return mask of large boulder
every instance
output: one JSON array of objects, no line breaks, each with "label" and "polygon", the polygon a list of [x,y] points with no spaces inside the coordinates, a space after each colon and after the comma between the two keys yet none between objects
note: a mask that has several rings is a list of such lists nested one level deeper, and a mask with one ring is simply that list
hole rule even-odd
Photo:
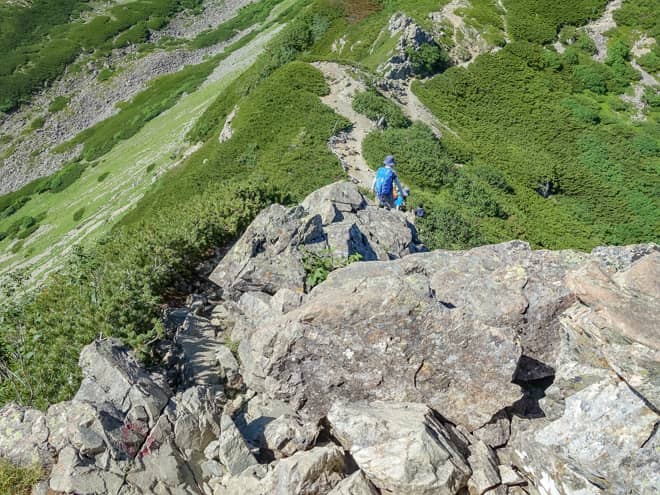
[{"label": "large boulder", "polygon": [[617,267],[610,263],[611,257],[603,257],[597,252],[594,259],[566,277],[568,285],[574,288],[579,300],[561,315],[561,346],[555,379],[539,402],[544,417],[538,419],[514,418],[512,425],[512,437],[506,449],[513,463],[544,493],[557,493],[561,495],[572,493],[653,493],[660,484],[660,457],[658,453],[659,440],[657,435],[659,394],[660,358],[657,347],[658,280],[660,276],[660,264],[657,252],[650,250],[646,255],[617,261]]},{"label": "large boulder", "polygon": [[451,430],[439,420],[429,408],[422,404],[374,402],[366,403],[338,403],[333,406],[328,415],[331,432],[351,455],[359,467],[377,488],[395,495],[453,495],[466,485],[471,471],[465,459],[457,447],[450,440],[453,436]]},{"label": "large boulder", "polygon": [[210,279],[221,287],[227,296],[238,300],[244,292],[264,292],[271,295],[284,288],[299,293],[306,291],[306,278],[305,259],[312,253],[346,258],[357,253],[365,260],[384,260],[400,257],[423,249],[417,239],[416,232],[403,213],[381,210],[367,201],[353,183],[339,182],[317,190],[305,199],[299,207],[290,208],[275,204],[261,212],[234,246],[211,274]]},{"label": "large boulder", "polygon": [[247,469],[238,476],[224,478],[222,485],[215,490],[215,495],[312,495],[327,494],[345,477],[345,473],[348,467],[346,458],[342,449],[335,445],[325,445],[303,452],[299,452],[288,458],[277,461],[269,466],[257,466],[253,469]]},{"label": "large boulder", "polygon": [[500,411],[516,402],[523,395],[513,379],[531,379],[553,375],[559,340],[559,316],[575,299],[563,283],[566,273],[584,262],[588,255],[572,252],[532,251],[526,243],[512,242],[463,252],[438,251],[420,254],[389,262],[357,263],[331,274],[326,281],[311,292],[300,307],[276,319],[263,322],[241,341],[239,349],[244,379],[251,388],[292,404],[310,417],[322,417],[336,400],[379,400],[425,402],[452,421],[473,431],[490,422]]},{"label": "large boulder", "polygon": [[5,405],[0,411],[0,458],[4,458],[19,466],[30,466],[36,464],[52,464],[55,455],[48,442],[49,432],[46,416],[42,411],[24,407],[12,402]]}]

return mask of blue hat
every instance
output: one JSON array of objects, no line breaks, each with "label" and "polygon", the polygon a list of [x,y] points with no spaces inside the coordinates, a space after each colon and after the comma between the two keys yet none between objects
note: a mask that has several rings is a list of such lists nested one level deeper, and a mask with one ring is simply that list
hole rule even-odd
[{"label": "blue hat", "polygon": [[396,164],[395,159],[392,155],[388,155],[385,159],[383,163],[387,166],[392,166]]}]

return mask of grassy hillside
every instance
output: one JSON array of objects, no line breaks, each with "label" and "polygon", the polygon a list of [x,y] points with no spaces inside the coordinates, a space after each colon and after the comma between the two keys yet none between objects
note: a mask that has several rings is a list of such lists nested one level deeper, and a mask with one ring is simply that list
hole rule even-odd
[{"label": "grassy hillside", "polygon": [[137,0],[112,6],[100,13],[93,13],[90,3],[84,0],[35,0],[26,7],[9,4],[0,4],[0,51],[3,55],[3,63],[0,69],[0,111],[13,110],[23,102],[28,101],[33,93],[62,74],[65,68],[84,52],[100,55],[108,52],[113,48],[144,41],[149,31],[162,27],[178,11],[198,5],[196,0]]}]

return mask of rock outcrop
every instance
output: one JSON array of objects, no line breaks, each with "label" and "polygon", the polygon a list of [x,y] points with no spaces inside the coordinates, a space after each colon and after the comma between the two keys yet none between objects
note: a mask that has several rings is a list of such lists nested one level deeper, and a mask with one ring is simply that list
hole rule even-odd
[{"label": "rock outcrop", "polygon": [[274,295],[280,288],[302,293],[306,288],[305,258],[313,254],[347,257],[358,254],[365,261],[394,259],[422,250],[414,228],[402,213],[386,211],[369,204],[354,184],[346,183],[337,183],[314,192],[297,207],[287,208],[280,205],[273,205],[262,212],[212,273],[210,279],[223,289],[227,297],[237,299],[245,292],[256,291]]},{"label": "rock outcrop", "polygon": [[[0,456],[20,465],[43,464],[51,473],[39,489],[68,494],[307,495],[362,495],[471,494],[484,495],[655,494],[660,488],[660,442],[658,435],[660,392],[659,306],[660,250],[656,245],[598,248],[591,253],[535,251],[520,241],[462,251],[422,252],[413,227],[403,214],[373,207],[352,184],[337,183],[310,195],[298,209],[274,205],[262,213],[217,267],[211,279],[219,284],[225,299],[213,302],[202,294],[190,298],[188,306],[169,311],[168,324],[174,329],[161,371],[146,371],[117,340],[100,340],[86,347],[79,358],[84,378],[76,397],[42,412],[10,403],[0,410]],[[307,285],[306,253],[326,253],[330,248],[339,260],[359,252],[367,261],[339,268],[314,289]]]}]

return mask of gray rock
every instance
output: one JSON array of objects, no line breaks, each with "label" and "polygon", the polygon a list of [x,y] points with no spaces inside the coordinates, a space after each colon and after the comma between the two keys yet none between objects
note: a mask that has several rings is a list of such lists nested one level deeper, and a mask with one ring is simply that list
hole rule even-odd
[{"label": "gray rock", "polygon": [[[645,274],[657,273],[657,255],[653,253],[636,261],[620,273],[606,273],[595,263],[588,264],[568,277],[569,284],[578,284],[581,300],[566,311],[561,320],[562,330],[561,350],[555,380],[539,403],[546,417],[538,420],[516,419],[512,424],[512,438],[508,445],[512,464],[545,493],[616,493],[646,494],[650,486],[659,486],[660,459],[653,447],[658,443],[656,427],[660,418],[652,405],[658,385],[654,383],[658,362],[653,350],[634,340],[635,336],[649,336],[647,324],[655,310],[652,303],[657,296]],[[625,292],[622,299],[636,295],[634,304],[624,308],[613,293]],[[622,288],[622,280],[628,280],[626,288]],[[594,294],[603,295],[597,301]]]},{"label": "gray rock", "polygon": [[83,348],[80,357],[79,364],[83,374],[83,380],[74,400],[88,403],[97,409],[110,409],[125,417],[134,408],[143,408],[148,415],[144,418],[147,429],[152,427],[168,400],[168,391],[162,389],[153,379],[136,361],[129,353],[127,348],[117,340],[109,339],[95,342]]},{"label": "gray rock", "polygon": [[[334,256],[345,257],[358,253],[366,260],[398,258],[423,249],[418,243],[414,227],[399,212],[385,212],[368,204],[355,185],[347,182],[339,182],[325,187],[313,193],[302,202],[301,206],[288,209],[280,205],[273,205],[259,214],[241,238],[221,261],[209,278],[222,287],[228,297],[239,300],[243,293],[260,292],[273,295],[283,288],[297,294],[302,294],[306,288],[306,275],[304,259],[309,251],[323,255],[330,251]],[[256,302],[252,294],[249,309],[247,302],[243,304],[249,316],[253,316]],[[264,304],[260,304],[262,310],[269,311]]]},{"label": "gray rock", "polygon": [[498,468],[501,481],[502,485],[512,486],[521,485],[526,483],[525,479],[520,476],[511,466],[505,465],[499,465]]},{"label": "gray rock", "polygon": [[181,350],[180,363],[181,361],[182,382],[188,386],[198,385],[203,386],[213,386],[220,387],[222,382],[222,375],[217,359],[217,353],[222,351],[222,340],[218,337],[216,328],[205,318],[191,314],[186,317],[185,322],[176,334],[175,342]]},{"label": "gray rock", "polygon": [[359,467],[376,487],[389,493],[413,495],[430,495],[455,494],[466,485],[471,472],[460,451],[451,441],[452,434],[435,416],[429,408],[421,404],[376,402],[366,403],[334,404],[328,415],[328,420],[333,435],[351,455]]},{"label": "gray rock", "polygon": [[467,460],[473,473],[468,481],[468,488],[470,495],[481,495],[500,484],[501,482],[498,466],[498,460],[494,451],[480,439],[469,446],[470,454]]},{"label": "gray rock", "polygon": [[[324,416],[334,399],[354,400],[377,399],[426,402],[455,423],[465,425],[472,431],[490,422],[495,415],[521,398],[520,388],[510,382],[520,370],[520,354],[534,350],[525,348],[525,342],[546,340],[545,348],[553,348],[553,356],[559,348],[558,322],[549,317],[562,311],[570,297],[569,291],[560,288],[537,291],[539,285],[559,287],[567,271],[578,264],[585,256],[569,252],[531,251],[526,244],[515,242],[463,252],[439,251],[411,256],[389,263],[357,263],[333,273],[309,295],[298,309],[259,327],[239,347],[244,378],[249,387],[303,408],[304,413],[316,417]],[[532,338],[523,335],[536,332],[544,318],[551,322]]]},{"label": "gray rock", "polygon": [[364,475],[362,471],[356,471],[356,472],[344,479],[331,490],[327,495],[379,495],[376,489],[373,485]]},{"label": "gray rock", "polygon": [[492,448],[497,448],[506,445],[510,437],[510,420],[507,413],[504,411],[500,411],[487,423],[473,432],[474,436],[475,436],[483,441]]},{"label": "gray rock", "polygon": [[318,436],[319,430],[318,424],[306,423],[299,417],[295,415],[285,414],[266,424],[263,433],[262,447],[273,452],[276,458],[290,457],[297,452],[309,449],[313,444]]},{"label": "gray rock", "polygon": [[54,453],[48,443],[49,430],[45,414],[41,411],[21,406],[15,403],[11,402],[0,409],[0,458],[4,458],[19,466],[31,466],[35,464],[50,465],[54,460]]},{"label": "gray rock", "polygon": [[346,461],[343,451],[334,445],[316,447],[310,451],[299,452],[288,458],[280,460],[266,469],[262,466],[255,466],[245,471],[239,476],[227,478],[221,488],[215,491],[215,495],[315,495],[329,492],[345,477]]},{"label": "gray rock", "polygon": [[80,495],[117,495],[124,482],[123,473],[119,470],[100,469],[92,461],[80,457],[73,447],[65,447],[59,454],[58,462],[53,468],[50,479],[50,488],[56,492],[73,493]]},{"label": "gray rock", "polygon": [[219,441],[219,457],[221,462],[229,471],[233,475],[238,475],[251,466],[256,465],[257,462],[231,417],[226,413],[222,415],[221,426],[221,433]]},{"label": "gray rock", "polygon": [[230,388],[239,389],[242,384],[242,380],[239,369],[239,364],[231,350],[224,345],[218,345],[215,349],[217,361],[219,365],[221,378],[222,378],[225,385]]}]

